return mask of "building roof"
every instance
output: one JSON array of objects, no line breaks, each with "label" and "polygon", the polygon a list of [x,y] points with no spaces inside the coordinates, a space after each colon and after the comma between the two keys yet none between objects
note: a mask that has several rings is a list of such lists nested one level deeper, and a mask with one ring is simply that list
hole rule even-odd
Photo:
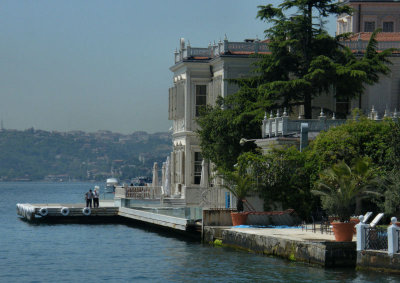
[{"label": "building roof", "polygon": [[400,0],[347,0],[343,2],[346,3],[354,3],[354,2],[358,3],[362,2],[371,3],[377,3],[375,2],[382,3],[400,3]]},{"label": "building roof", "polygon": [[[376,39],[379,42],[396,41],[400,41],[400,32],[381,32],[377,34]],[[356,41],[360,39],[363,41],[369,41],[370,38],[372,34],[372,32],[360,32],[362,33],[357,33],[348,38],[347,40]]]}]

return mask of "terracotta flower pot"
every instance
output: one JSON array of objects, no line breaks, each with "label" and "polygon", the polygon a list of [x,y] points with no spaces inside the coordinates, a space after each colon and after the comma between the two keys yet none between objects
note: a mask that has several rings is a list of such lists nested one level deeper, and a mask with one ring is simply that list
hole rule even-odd
[{"label": "terracotta flower pot", "polygon": [[[356,226],[359,222],[360,224],[360,222],[359,218],[353,217],[351,219],[350,217],[350,222],[353,222]],[[356,229],[354,226],[353,231],[354,236],[356,233]]]},{"label": "terracotta flower pot", "polygon": [[231,212],[231,215],[233,226],[244,225],[246,224],[248,213],[244,212]]},{"label": "terracotta flower pot", "polygon": [[331,224],[333,227],[333,231],[335,236],[335,240],[338,241],[343,242],[347,242],[352,241],[354,230],[355,223],[353,222],[345,222],[347,223],[341,222],[332,222]]}]

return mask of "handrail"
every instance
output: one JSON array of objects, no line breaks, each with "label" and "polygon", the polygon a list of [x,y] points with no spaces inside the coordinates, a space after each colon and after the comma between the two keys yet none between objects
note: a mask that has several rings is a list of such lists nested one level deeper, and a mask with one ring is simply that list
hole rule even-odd
[{"label": "handrail", "polygon": [[115,192],[115,197],[117,198],[134,199],[143,199],[158,200],[161,198],[162,192],[161,186],[154,187],[152,186],[124,186],[126,187],[117,186]]}]

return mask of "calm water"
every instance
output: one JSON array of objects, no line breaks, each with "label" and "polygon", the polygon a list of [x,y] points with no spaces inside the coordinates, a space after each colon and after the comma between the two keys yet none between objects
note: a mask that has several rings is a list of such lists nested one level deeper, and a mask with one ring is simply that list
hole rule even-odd
[{"label": "calm water", "polygon": [[32,225],[21,220],[16,216],[15,203],[72,202],[82,201],[83,195],[94,184],[80,183],[0,183],[0,282],[99,282],[103,281],[114,282],[139,282],[143,281],[160,282],[307,282],[399,282],[400,278],[376,273],[363,273],[350,270],[325,270],[279,259],[222,248],[214,247],[142,228],[116,224],[98,225],[59,224],[55,225]]}]

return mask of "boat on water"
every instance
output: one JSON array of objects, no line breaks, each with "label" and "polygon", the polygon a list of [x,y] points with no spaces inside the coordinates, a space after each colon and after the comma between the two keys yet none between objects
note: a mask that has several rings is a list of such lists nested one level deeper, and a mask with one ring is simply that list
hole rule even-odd
[{"label": "boat on water", "polygon": [[112,178],[108,178],[106,181],[106,185],[105,190],[106,193],[114,193],[115,191],[115,187],[119,185],[118,179],[117,179],[113,177]]},{"label": "boat on water", "polygon": [[136,186],[145,186],[149,184],[151,184],[152,181],[151,178],[145,176],[141,176],[139,177],[135,177],[135,178],[131,180],[131,185]]}]

